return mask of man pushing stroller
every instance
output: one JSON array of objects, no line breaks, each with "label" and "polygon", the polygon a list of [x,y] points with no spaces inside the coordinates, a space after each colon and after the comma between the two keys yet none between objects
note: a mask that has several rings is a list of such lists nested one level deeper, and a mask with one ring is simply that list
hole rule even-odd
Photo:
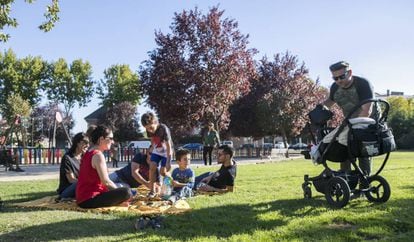
[{"label": "man pushing stroller", "polygon": [[[330,88],[330,92],[327,100],[323,103],[326,107],[331,108],[336,103],[342,110],[345,117],[362,101],[368,99],[372,99],[374,92],[370,82],[366,79],[358,76],[354,76],[348,63],[344,61],[341,61],[329,66],[334,82]],[[366,103],[360,107],[360,109],[353,114],[350,118],[363,117],[370,117],[372,113],[372,103]],[[367,157],[359,157],[359,165],[361,169],[366,175],[370,175],[371,171],[371,158]],[[341,163],[341,170],[346,171],[351,170],[351,164],[349,160]]]},{"label": "man pushing stroller", "polygon": [[[350,199],[359,197],[363,194],[370,202],[382,203],[387,201],[390,197],[391,192],[390,187],[386,179],[379,175],[385,165],[391,151],[395,150],[395,142],[391,131],[387,126],[386,122],[389,109],[389,103],[383,100],[373,98],[373,90],[368,80],[353,75],[348,63],[342,61],[329,66],[335,81],[331,87],[329,96],[325,102],[317,107],[309,113],[311,134],[316,145],[312,147],[309,155],[316,164],[322,164],[325,168],[319,176],[311,177],[306,174],[302,186],[305,198],[312,198],[311,184],[319,192],[323,193],[328,203],[333,207],[342,208],[348,203]],[[335,128],[327,126],[327,122],[334,114],[322,106],[332,107],[335,102],[341,108],[345,117],[341,125]],[[371,174],[371,157],[384,155],[384,161],[374,175]],[[341,162],[341,171],[332,171],[327,164],[327,160],[334,162]],[[317,139],[313,136],[312,127],[316,128]],[[359,165],[354,161],[359,158]],[[351,170],[351,164],[354,166],[355,170]]]}]

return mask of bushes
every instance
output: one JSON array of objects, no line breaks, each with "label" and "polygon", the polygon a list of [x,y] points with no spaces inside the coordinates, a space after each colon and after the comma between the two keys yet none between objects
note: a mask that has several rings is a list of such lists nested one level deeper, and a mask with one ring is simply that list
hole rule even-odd
[{"label": "bushes", "polygon": [[410,149],[414,148],[414,131],[410,131],[410,132],[406,134],[401,136],[402,137],[396,140],[397,144],[397,147],[400,149]]}]

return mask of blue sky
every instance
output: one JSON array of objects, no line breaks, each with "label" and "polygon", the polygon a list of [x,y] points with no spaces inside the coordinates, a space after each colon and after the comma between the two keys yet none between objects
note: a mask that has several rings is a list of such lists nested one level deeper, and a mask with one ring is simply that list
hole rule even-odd
[{"label": "blue sky", "polygon": [[[30,5],[19,0],[12,8],[12,15],[19,20],[19,26],[15,29],[5,29],[12,36],[9,42],[0,44],[2,52],[10,48],[21,58],[29,55],[38,56],[50,61],[63,58],[70,62],[79,58],[89,61],[93,67],[93,77],[98,80],[103,77],[103,70],[114,64],[129,64],[133,70],[137,70],[142,61],[148,58],[147,52],[155,48],[154,31],[159,30],[167,34],[175,12],[192,9],[197,6],[205,14],[210,7],[219,5],[220,9],[225,10],[224,16],[236,20],[242,33],[249,34],[250,48],[255,48],[260,52],[254,58],[258,60],[265,55],[271,58],[274,54],[288,51],[303,61],[310,71],[310,77],[314,79],[319,77],[323,86],[330,87],[332,80],[327,66],[339,60],[347,60],[351,64],[354,74],[366,77],[373,83],[376,92],[385,93],[387,89],[394,91],[402,91],[406,94],[414,94],[414,61],[414,1],[405,0],[383,1],[385,0],[313,1],[298,0],[284,1],[240,1],[235,0],[219,1],[186,1],[182,0],[152,1],[121,0],[117,1],[99,0],[61,0],[60,22],[50,33],[43,33],[36,28],[43,20],[43,13],[50,0],[39,0]],[[74,110],[76,124],[74,132],[84,131],[87,123],[82,119],[98,107],[99,100],[94,99],[87,107]],[[140,105],[138,112],[142,113],[148,109]]]}]

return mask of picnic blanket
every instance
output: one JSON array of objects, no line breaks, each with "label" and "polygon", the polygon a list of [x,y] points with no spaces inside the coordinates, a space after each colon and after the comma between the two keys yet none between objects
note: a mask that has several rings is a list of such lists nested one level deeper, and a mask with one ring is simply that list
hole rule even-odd
[{"label": "picnic blanket", "polygon": [[184,200],[177,200],[174,204],[170,204],[170,202],[158,199],[158,200],[149,199],[145,196],[138,194],[131,200],[129,206],[115,206],[102,208],[90,209],[84,209],[79,207],[74,200],[70,201],[65,201],[55,202],[57,196],[47,196],[39,199],[26,202],[18,203],[13,204],[20,207],[29,207],[44,208],[60,210],[83,211],[92,211],[101,213],[122,212],[130,212],[135,213],[138,215],[148,215],[171,214],[177,214],[185,212],[191,210],[189,204]]}]

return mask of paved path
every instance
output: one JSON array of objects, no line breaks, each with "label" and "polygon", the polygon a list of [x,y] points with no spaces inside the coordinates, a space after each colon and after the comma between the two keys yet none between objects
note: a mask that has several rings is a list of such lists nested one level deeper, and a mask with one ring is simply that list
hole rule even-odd
[{"label": "paved path", "polygon": [[[22,181],[37,180],[58,179],[59,175],[59,164],[54,165],[42,164],[37,165],[22,165],[21,167],[25,172],[18,172],[10,171],[6,172],[3,166],[0,166],[0,182],[7,181]],[[240,158],[236,159],[238,164],[252,164],[259,163],[276,162],[287,158],[277,157],[270,159],[266,158],[262,159],[258,158]],[[204,167],[204,164],[202,160],[191,160],[191,168]],[[127,164],[126,162],[119,162],[119,168],[112,168],[112,163],[108,163],[108,167],[110,172],[112,172],[119,169]],[[295,155],[291,155],[291,159],[297,158],[300,156]],[[171,166],[174,168],[178,165],[174,164]],[[218,165],[214,163],[213,167],[218,167]]]}]

